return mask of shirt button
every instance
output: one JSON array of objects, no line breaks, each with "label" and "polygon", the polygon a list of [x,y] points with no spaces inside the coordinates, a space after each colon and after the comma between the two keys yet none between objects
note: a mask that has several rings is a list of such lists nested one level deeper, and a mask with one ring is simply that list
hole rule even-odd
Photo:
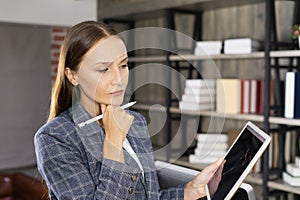
[{"label": "shirt button", "polygon": [[128,191],[130,195],[131,194],[134,192],[134,188],[131,187],[131,189],[130,187]]},{"label": "shirt button", "polygon": [[137,175],[132,175],[131,178],[132,181],[135,182],[137,181]]}]

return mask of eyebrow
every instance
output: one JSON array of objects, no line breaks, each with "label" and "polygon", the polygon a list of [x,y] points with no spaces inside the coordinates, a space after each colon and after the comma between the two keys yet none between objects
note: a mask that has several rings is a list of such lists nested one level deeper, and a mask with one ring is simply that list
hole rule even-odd
[{"label": "eyebrow", "polygon": [[[111,65],[112,62],[109,62],[101,61],[94,64],[97,66],[98,65]],[[127,61],[128,61],[128,57],[126,56],[127,57],[123,57],[125,58],[121,60],[120,63]]]},{"label": "eyebrow", "polygon": [[123,58],[120,62],[121,63],[127,61],[128,61],[128,57],[127,56]]}]

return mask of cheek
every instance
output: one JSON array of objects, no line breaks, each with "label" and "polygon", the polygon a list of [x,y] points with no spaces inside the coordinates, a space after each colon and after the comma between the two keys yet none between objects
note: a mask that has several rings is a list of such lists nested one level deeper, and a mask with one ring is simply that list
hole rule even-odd
[{"label": "cheek", "polygon": [[123,84],[127,86],[129,77],[129,71],[127,70],[122,76]]},{"label": "cheek", "polygon": [[95,93],[95,95],[99,98],[104,97],[104,95],[112,91],[108,91],[111,89],[109,79],[108,81],[104,75],[103,77],[99,78],[95,84],[96,95]]},{"label": "cheek", "polygon": [[100,97],[105,93],[108,88],[108,85],[104,85],[106,84],[99,81],[96,86],[96,88],[97,96],[101,96]]},{"label": "cheek", "polygon": [[81,87],[88,96],[93,97],[95,96],[98,86],[101,81],[101,77],[93,74],[89,74],[88,76],[84,76],[84,74],[81,75],[83,76],[79,76],[79,83],[81,86]]}]

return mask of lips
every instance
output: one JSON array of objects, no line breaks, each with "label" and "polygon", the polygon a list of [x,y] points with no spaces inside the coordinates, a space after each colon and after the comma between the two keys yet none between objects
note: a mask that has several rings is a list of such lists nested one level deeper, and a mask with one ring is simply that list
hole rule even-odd
[{"label": "lips", "polygon": [[113,92],[112,92],[109,94],[116,96],[122,95],[123,94],[123,90],[118,90]]}]

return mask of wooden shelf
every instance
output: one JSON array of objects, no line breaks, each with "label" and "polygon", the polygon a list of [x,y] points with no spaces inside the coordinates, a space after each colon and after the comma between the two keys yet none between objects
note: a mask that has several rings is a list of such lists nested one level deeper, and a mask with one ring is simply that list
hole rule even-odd
[{"label": "wooden shelf", "polygon": [[[280,180],[272,181],[268,181],[268,186],[269,188],[278,190],[287,192],[296,194],[300,194],[300,187],[293,187],[284,182],[282,179],[278,179]],[[262,178],[260,174],[251,174],[246,177],[245,182],[252,184],[262,185]]]},{"label": "wooden shelf", "polygon": [[[244,54],[228,54],[208,55],[202,55],[204,56],[196,55],[187,55],[189,54],[183,55],[171,55],[170,57],[170,61],[192,61],[211,60],[211,59],[215,60],[244,59],[262,59],[266,56],[264,52],[252,52],[254,53]],[[129,62],[133,62],[137,63],[142,62],[165,62],[166,60],[166,56],[161,55],[163,56],[143,56],[131,58],[129,58]],[[270,53],[270,57],[273,58],[281,57],[282,58],[296,57],[300,57],[300,50],[287,50],[283,51],[271,51]]]},{"label": "wooden shelf", "polygon": [[[263,122],[264,118],[262,115],[250,114],[229,114],[219,113],[215,111],[193,111],[179,110],[181,109],[175,107],[171,107],[169,112],[176,114],[182,114],[196,116],[198,115],[203,116],[221,118],[241,120],[257,122]],[[291,119],[279,117],[270,117],[268,121],[272,124],[280,124],[294,126],[300,126],[300,119]],[[157,107],[146,104],[137,104],[133,106],[134,109],[143,110],[147,110],[151,109],[151,111],[160,112],[166,112],[167,108],[162,106]]]},{"label": "wooden shelf", "polygon": [[179,9],[189,11],[197,11],[213,9],[235,6],[264,2],[264,0],[221,0],[183,0],[163,0],[165,1],[157,0],[140,0],[136,1],[129,1],[123,2],[121,1],[117,4],[109,3],[108,1],[98,2],[98,19],[110,18],[111,19],[118,19],[120,18],[128,20],[144,19],[162,16],[166,14],[167,9]]},{"label": "wooden shelf", "polygon": [[134,57],[129,57],[129,62],[139,63],[140,62],[165,62],[166,60],[166,56],[138,56]]},{"label": "wooden shelf", "polygon": [[300,50],[288,50],[284,51],[271,51],[270,53],[270,57],[276,58],[278,57],[282,58],[287,57],[285,58],[294,57],[300,57]]},{"label": "wooden shelf", "polygon": [[300,126],[300,119],[293,119],[278,117],[270,117],[269,120],[270,123],[275,124],[289,125],[292,126]]}]

